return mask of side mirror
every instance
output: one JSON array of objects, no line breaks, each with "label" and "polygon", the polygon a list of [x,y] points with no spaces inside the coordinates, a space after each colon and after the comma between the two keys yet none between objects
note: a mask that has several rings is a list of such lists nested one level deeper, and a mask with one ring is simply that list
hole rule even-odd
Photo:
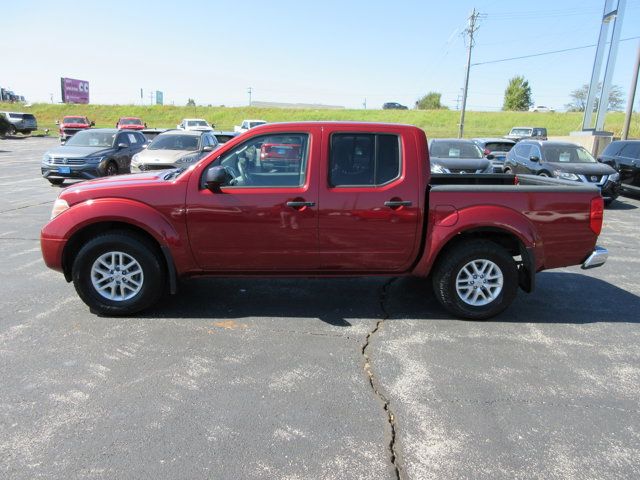
[{"label": "side mirror", "polygon": [[123,149],[128,147],[128,145],[124,143],[119,143],[117,146],[118,149]]},{"label": "side mirror", "polygon": [[202,149],[203,152],[209,152],[213,151],[214,147],[210,145],[206,145],[208,146],[204,146]]},{"label": "side mirror", "polygon": [[95,126],[95,122],[93,121],[91,121],[90,124],[91,127]]},{"label": "side mirror", "polygon": [[220,187],[225,185],[229,183],[232,178],[228,171],[224,167],[220,166],[213,166],[206,171],[205,178],[205,184],[206,188],[215,193],[220,192]]},{"label": "side mirror", "polygon": [[539,162],[540,160],[541,159],[537,156],[530,156],[530,161],[535,162]]},{"label": "side mirror", "polygon": [[142,148],[145,149],[148,147],[148,143],[146,143],[142,145]]},{"label": "side mirror", "polygon": [[495,159],[495,156],[492,154],[490,154],[486,156],[486,159],[491,160]]}]

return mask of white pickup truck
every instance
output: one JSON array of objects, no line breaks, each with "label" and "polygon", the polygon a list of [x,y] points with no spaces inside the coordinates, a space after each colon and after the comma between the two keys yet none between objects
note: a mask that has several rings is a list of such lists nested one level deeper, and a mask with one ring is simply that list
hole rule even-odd
[{"label": "white pickup truck", "polygon": [[267,122],[263,120],[251,119],[253,120],[244,120],[240,126],[234,126],[234,131],[240,133],[244,132],[250,129],[260,125],[266,124]]}]

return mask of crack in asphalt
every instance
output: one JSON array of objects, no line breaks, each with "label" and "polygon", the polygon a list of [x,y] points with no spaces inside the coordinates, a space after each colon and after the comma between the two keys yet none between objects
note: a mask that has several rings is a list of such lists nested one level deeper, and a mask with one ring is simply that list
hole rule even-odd
[{"label": "crack in asphalt", "polygon": [[45,205],[49,204],[52,205],[52,201],[51,200],[43,202],[34,204],[33,204],[17,207],[10,209],[0,211],[0,214],[9,213],[7,212],[12,212],[29,208]]},{"label": "crack in asphalt", "polygon": [[395,416],[391,408],[388,398],[382,393],[371,367],[371,359],[367,351],[373,336],[379,331],[383,324],[390,316],[386,309],[385,304],[387,294],[389,288],[396,278],[392,278],[383,285],[381,291],[379,301],[380,308],[383,313],[383,318],[377,322],[374,328],[367,335],[363,346],[361,352],[364,359],[364,370],[369,380],[370,385],[375,395],[380,401],[387,416],[387,420],[390,428],[390,439],[388,447],[390,454],[390,460],[395,472],[395,476],[396,480],[401,480],[401,472],[398,455],[395,448],[396,438],[396,433]]}]

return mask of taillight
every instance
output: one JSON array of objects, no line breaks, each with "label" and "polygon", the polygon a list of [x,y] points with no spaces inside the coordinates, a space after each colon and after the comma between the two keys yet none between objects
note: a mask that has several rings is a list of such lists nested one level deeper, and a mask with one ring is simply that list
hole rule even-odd
[{"label": "taillight", "polygon": [[592,198],[590,205],[590,227],[593,232],[597,235],[601,233],[603,221],[604,206],[604,202],[602,197]]}]

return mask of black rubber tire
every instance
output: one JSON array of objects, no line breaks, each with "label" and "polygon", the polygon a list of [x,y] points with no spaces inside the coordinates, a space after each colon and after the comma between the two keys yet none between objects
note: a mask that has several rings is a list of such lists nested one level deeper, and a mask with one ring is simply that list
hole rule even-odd
[{"label": "black rubber tire", "polygon": [[113,176],[118,174],[118,169],[117,165],[113,162],[111,161],[106,165],[105,170],[105,176]]},{"label": "black rubber tire", "polygon": [[[164,292],[165,282],[165,270],[157,248],[144,238],[128,231],[113,231],[98,236],[87,242],[80,250],[74,260],[72,270],[72,277],[75,288],[79,296],[90,308],[91,312],[105,316],[121,316],[133,314],[151,306],[158,301]],[[109,251],[120,251],[126,253],[136,259],[141,266],[144,276],[143,284],[141,290],[131,299],[120,301],[109,300],[101,296],[92,285],[91,278],[91,269],[94,262],[98,257]]]},{"label": "black rubber tire", "polygon": [[10,125],[8,129],[8,134],[14,136],[12,135],[16,135],[17,131],[15,126],[14,125]]},{"label": "black rubber tire", "polygon": [[512,170],[511,169],[507,167],[508,168],[504,168],[503,171],[504,174],[511,174],[512,172]]},{"label": "black rubber tire", "polygon": [[538,176],[551,178],[551,176],[548,172],[544,171],[538,173]]},{"label": "black rubber tire", "polygon": [[49,178],[47,179],[52,185],[57,186],[62,185],[64,181],[64,179],[62,178]]},{"label": "black rubber tire", "polygon": [[[434,269],[432,279],[435,296],[445,309],[457,317],[474,320],[482,320],[490,318],[502,312],[512,303],[516,296],[518,287],[518,275],[517,266],[512,256],[501,246],[493,242],[485,240],[471,240],[456,246],[445,252]],[[466,264],[475,259],[486,259],[491,261],[499,267],[503,275],[503,289],[496,299],[487,305],[479,306],[469,305],[461,299],[456,290],[456,279],[459,272]]]}]

